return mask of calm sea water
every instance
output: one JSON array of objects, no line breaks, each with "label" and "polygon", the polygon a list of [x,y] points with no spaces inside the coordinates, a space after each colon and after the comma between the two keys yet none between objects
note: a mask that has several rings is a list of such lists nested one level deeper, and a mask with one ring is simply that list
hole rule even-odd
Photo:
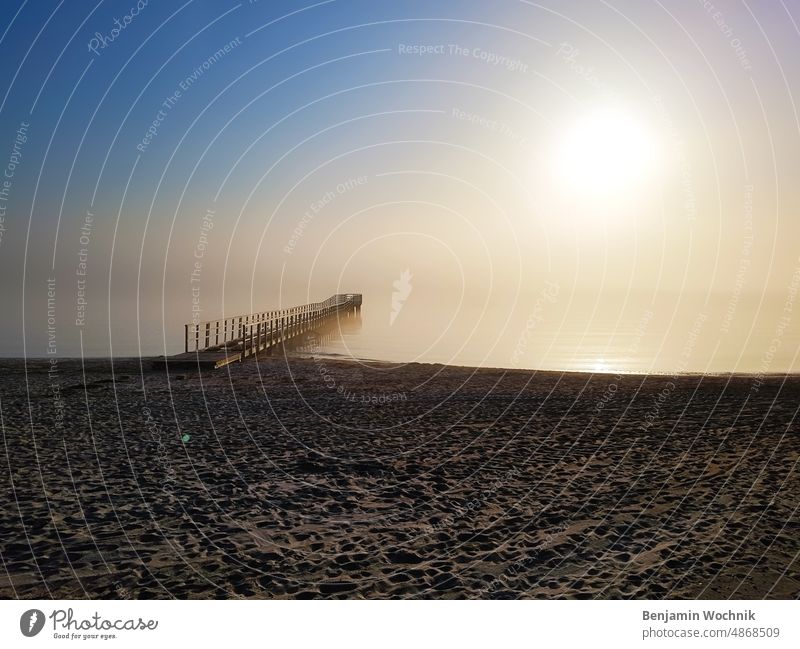
[{"label": "calm sea water", "polygon": [[401,312],[393,321],[387,309],[365,309],[360,316],[343,319],[312,347],[301,350],[306,353],[406,363],[419,362],[474,366],[565,371],[686,373],[707,372],[776,373],[800,370],[797,360],[800,338],[796,332],[784,332],[781,347],[770,354],[772,336],[770,330],[750,331],[750,349],[733,342],[706,317],[680,318],[668,325],[646,310],[637,318],[627,318],[618,322],[541,322],[529,316],[502,319],[497,317],[449,318],[446,313],[436,314],[429,310],[426,317]]},{"label": "calm sea water", "polygon": [[[361,315],[343,318],[306,344],[304,353],[404,363],[417,362],[469,366],[566,371],[639,372],[779,373],[800,371],[800,326],[783,326],[780,320],[771,320],[762,309],[757,319],[742,308],[729,327],[723,320],[724,307],[680,301],[680,308],[650,308],[642,301],[616,308],[604,301],[604,317],[597,315],[598,309],[585,310],[585,301],[563,298],[552,302],[537,295],[512,307],[505,305],[464,306],[479,302],[452,298],[448,293],[425,295],[416,290],[403,304],[394,304],[391,292],[365,295]],[[69,326],[58,330],[58,352],[60,356],[150,356],[183,352],[183,326],[178,314],[167,322],[137,321],[133,318],[118,319],[120,324],[84,332],[80,340]],[[28,356],[46,357],[49,348],[43,327],[32,327],[25,349]],[[21,342],[10,336],[0,342],[0,355],[22,357]]]}]

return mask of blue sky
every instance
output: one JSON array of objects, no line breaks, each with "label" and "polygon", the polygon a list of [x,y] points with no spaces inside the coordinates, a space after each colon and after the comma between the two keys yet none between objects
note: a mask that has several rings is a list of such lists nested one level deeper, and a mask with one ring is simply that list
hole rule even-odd
[{"label": "blue sky", "polygon": [[[504,1],[152,2],[89,2],[5,2],[0,16],[3,92],[0,121],[4,149],[0,161],[22,156],[8,187],[0,261],[8,310],[1,318],[3,354],[43,354],[47,277],[56,276],[60,350],[74,355],[84,334],[91,353],[108,353],[112,343],[132,354],[146,338],[148,351],[171,350],[192,303],[190,276],[200,236],[209,239],[203,259],[203,308],[208,317],[324,297],[338,289],[361,290],[382,304],[397,273],[417,267],[419,305],[440,302],[438,294],[463,296],[443,306],[445,324],[457,309],[472,309],[457,319],[481,323],[488,302],[523,322],[544,282],[557,280],[574,299],[565,301],[551,328],[603,332],[610,325],[632,328],[651,305],[679,323],[657,336],[677,348],[699,312],[708,311],[725,358],[743,345],[766,345],[796,267],[797,151],[797,3],[718,2],[712,9],[700,2],[540,2]],[[659,166],[648,186],[578,204],[553,176],[561,134],[612,103],[659,144]],[[88,323],[75,327],[76,265],[87,211],[94,216],[88,252]],[[337,196],[309,221],[291,254],[284,249],[313,203],[332,191]],[[724,332],[728,310],[736,302],[735,337]],[[335,192],[338,184],[368,177],[355,191]],[[213,230],[201,230],[208,210],[213,212]],[[752,210],[756,227],[753,244],[746,215]],[[519,336],[511,329],[501,343],[508,346]],[[600,163],[593,180],[606,178]],[[25,123],[25,143],[16,139]]]}]

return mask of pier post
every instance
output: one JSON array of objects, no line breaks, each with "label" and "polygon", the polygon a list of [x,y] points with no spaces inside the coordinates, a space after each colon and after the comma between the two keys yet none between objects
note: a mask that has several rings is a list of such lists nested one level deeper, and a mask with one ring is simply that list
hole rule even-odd
[{"label": "pier post", "polygon": [[273,321],[270,317],[268,321],[269,323],[267,355],[271,356],[273,352],[274,340]]}]

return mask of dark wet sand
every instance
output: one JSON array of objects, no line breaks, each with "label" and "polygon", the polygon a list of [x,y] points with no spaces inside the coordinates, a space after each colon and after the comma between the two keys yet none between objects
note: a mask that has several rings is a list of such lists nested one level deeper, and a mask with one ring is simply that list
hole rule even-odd
[{"label": "dark wet sand", "polygon": [[[797,598],[800,594],[800,545],[797,407],[800,403],[800,379],[769,378],[761,385],[752,378],[630,377],[471,369],[412,364],[395,370],[382,365],[277,358],[202,375],[181,370],[168,377],[132,361],[105,362],[87,360],[84,381],[79,361],[59,361],[57,375],[49,379],[47,361],[28,361],[27,381],[22,361],[0,361],[3,454],[0,475],[0,595],[7,598],[232,598],[389,598]],[[53,399],[55,385],[64,405]]]}]

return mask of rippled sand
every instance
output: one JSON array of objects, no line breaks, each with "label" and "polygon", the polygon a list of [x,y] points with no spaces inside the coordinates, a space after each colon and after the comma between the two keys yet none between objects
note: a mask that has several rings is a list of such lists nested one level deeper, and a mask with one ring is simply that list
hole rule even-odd
[{"label": "rippled sand", "polygon": [[0,362],[0,389],[3,441],[0,595],[5,597],[114,598],[345,597],[446,598],[790,598],[800,597],[798,435],[799,379],[685,378],[563,374],[457,368],[415,364],[399,367],[338,361],[276,358],[200,375],[183,370],[167,375],[131,361],[86,361],[85,380],[80,361],[60,361],[54,374],[46,361],[11,361]]}]

